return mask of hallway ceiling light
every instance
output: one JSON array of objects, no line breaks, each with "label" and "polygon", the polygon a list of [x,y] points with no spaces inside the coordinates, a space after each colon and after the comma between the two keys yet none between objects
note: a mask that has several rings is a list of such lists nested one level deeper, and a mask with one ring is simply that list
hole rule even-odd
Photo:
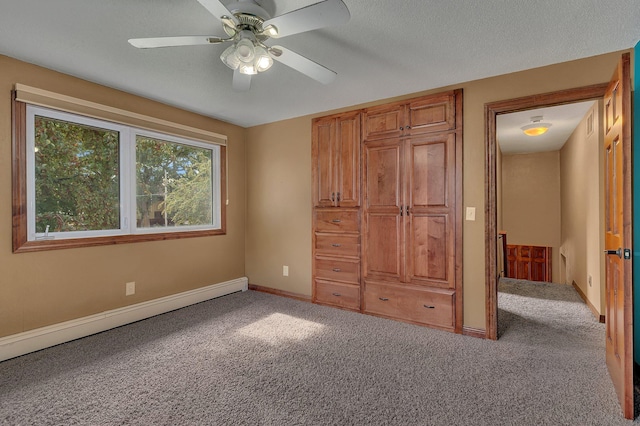
[{"label": "hallway ceiling light", "polygon": [[526,125],[520,128],[526,135],[531,136],[538,136],[546,133],[551,125],[551,123],[542,123],[543,116],[532,116],[531,119],[531,124]]}]

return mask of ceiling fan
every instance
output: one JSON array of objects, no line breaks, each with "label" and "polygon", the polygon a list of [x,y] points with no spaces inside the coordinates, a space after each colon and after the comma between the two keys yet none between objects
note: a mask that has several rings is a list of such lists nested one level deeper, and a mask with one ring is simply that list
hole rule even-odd
[{"label": "ceiling fan", "polygon": [[271,38],[276,39],[329,26],[344,24],[350,19],[350,12],[342,0],[324,0],[273,18],[258,4],[253,0],[238,0],[226,6],[219,0],[198,0],[211,14],[221,21],[224,30],[228,37],[223,38],[216,36],[191,36],[140,38],[127,40],[130,44],[138,48],[151,48],[232,43],[220,56],[223,63],[233,70],[233,88],[239,90],[249,90],[252,76],[269,69],[275,60],[325,84],[331,83],[337,77],[335,72],[301,55],[279,45],[270,45],[266,42]]}]

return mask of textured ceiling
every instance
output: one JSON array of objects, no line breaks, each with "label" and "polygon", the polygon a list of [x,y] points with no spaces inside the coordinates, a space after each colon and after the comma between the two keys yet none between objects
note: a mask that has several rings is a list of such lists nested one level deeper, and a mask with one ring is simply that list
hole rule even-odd
[{"label": "textured ceiling", "polygon": [[[126,43],[129,38],[184,35],[224,35],[220,23],[195,0],[0,0],[0,53],[12,57],[243,126],[250,126],[357,104],[633,47],[640,37],[640,7],[637,0],[617,0],[613,2],[597,0],[344,0],[351,13],[351,20],[345,26],[326,28],[279,39],[278,43],[338,72],[336,82],[325,86],[279,63],[267,72],[254,77],[249,92],[238,92],[231,89],[232,73],[218,58],[224,46],[197,46],[139,50]],[[318,0],[257,0],[268,12],[277,15],[314,3]]]}]

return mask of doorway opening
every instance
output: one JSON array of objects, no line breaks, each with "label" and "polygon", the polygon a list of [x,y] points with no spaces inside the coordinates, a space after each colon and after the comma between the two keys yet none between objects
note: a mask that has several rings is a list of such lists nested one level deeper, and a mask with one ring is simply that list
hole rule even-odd
[{"label": "doorway opening", "polygon": [[498,285],[500,268],[498,264],[498,196],[497,192],[498,182],[497,117],[502,114],[506,114],[530,110],[538,108],[570,104],[585,101],[602,99],[607,89],[607,84],[590,86],[496,102],[485,105],[486,152],[485,163],[485,200],[486,212],[485,231],[486,239],[485,250],[486,292],[487,296],[486,305],[486,337],[495,341],[498,337]]},{"label": "doorway opening", "polygon": [[[507,260],[498,282],[498,340],[507,332],[512,333],[520,330],[510,318],[534,302],[542,305],[548,317],[566,325],[567,329],[577,332],[582,326],[566,314],[564,307],[557,303],[557,296],[562,294],[585,302],[584,311],[592,313],[585,318],[588,323],[594,320],[602,322],[605,296],[604,250],[604,210],[603,155],[604,137],[601,129],[602,101],[591,100],[569,104],[539,108],[497,115],[497,168],[497,225],[506,247],[501,255]],[[527,123],[536,118],[543,119],[548,131],[532,136],[525,133],[530,127]]]}]

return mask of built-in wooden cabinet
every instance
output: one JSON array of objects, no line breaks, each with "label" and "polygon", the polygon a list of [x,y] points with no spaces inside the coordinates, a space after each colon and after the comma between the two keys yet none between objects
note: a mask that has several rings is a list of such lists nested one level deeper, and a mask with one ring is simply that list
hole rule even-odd
[{"label": "built-in wooden cabinet", "polygon": [[360,172],[361,116],[359,111],[314,119],[312,130],[312,138],[313,180],[314,184],[313,191],[314,207],[356,207],[360,205]]},{"label": "built-in wooden cabinet", "polygon": [[354,111],[320,118],[313,120],[312,133],[313,190],[314,209],[313,216],[313,289],[312,298],[314,302],[360,311],[360,278],[361,274],[360,253],[360,207],[361,139],[361,111]]},{"label": "built-in wooden cabinet", "polygon": [[506,245],[507,277],[532,281],[552,282],[551,247],[524,245]]},{"label": "built-in wooden cabinet", "polygon": [[453,91],[442,94],[368,108],[363,116],[363,140],[369,140],[387,138],[393,138],[445,131],[455,130],[457,125],[456,118],[456,95]]},{"label": "built-in wooden cabinet", "polygon": [[363,212],[362,243],[363,311],[460,332],[462,327],[461,302],[461,92],[450,92],[401,103],[368,109],[363,112]]},{"label": "built-in wooden cabinet", "polygon": [[[444,93],[317,119],[313,123],[313,177],[314,193],[313,302],[326,304],[457,332],[462,332],[461,240],[461,211],[462,91],[451,91]],[[358,148],[351,144],[358,136]]]}]

